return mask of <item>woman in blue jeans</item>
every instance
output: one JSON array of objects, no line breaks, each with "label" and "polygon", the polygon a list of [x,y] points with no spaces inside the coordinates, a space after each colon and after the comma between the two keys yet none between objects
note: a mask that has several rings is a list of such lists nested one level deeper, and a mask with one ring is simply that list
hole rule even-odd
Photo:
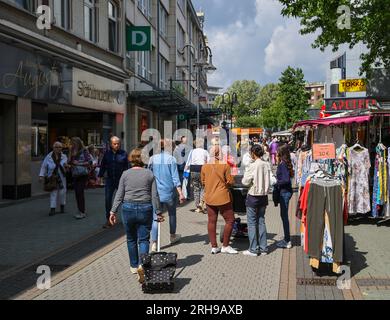
[{"label": "woman in blue jeans", "polygon": [[288,214],[289,210],[289,202],[291,198],[293,193],[291,180],[294,176],[294,172],[290,156],[290,153],[288,145],[284,145],[279,147],[277,153],[277,162],[278,164],[276,176],[277,180],[277,187],[279,188],[280,196],[280,212],[283,225],[284,233],[284,239],[278,242],[277,247],[290,249],[292,247],[290,235],[290,230]]},{"label": "woman in blue jeans", "polygon": [[153,208],[156,212],[158,221],[163,221],[159,198],[157,191],[156,183],[153,174],[149,169],[145,169],[141,157],[142,149],[138,148],[133,150],[129,156],[129,160],[133,168],[124,172],[121,177],[118,188],[111,211],[109,222],[113,225],[117,222],[116,215],[119,207],[122,203],[122,220],[126,231],[131,273],[139,275],[139,281],[143,282],[144,276],[144,272],[140,264],[140,258],[144,255],[149,253],[149,242],[153,219]]},{"label": "woman in blue jeans", "polygon": [[263,160],[264,150],[261,145],[253,145],[250,152],[252,161],[246,168],[242,181],[242,185],[250,186],[246,200],[248,229],[249,245],[249,249],[243,252],[244,255],[250,256],[267,255],[267,233],[265,221],[265,213],[268,202],[268,193],[270,188],[271,166],[269,162]]}]

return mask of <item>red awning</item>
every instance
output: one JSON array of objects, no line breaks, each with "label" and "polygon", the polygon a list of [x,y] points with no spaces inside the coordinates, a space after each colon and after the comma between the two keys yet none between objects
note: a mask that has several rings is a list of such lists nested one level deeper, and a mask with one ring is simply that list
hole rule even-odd
[{"label": "red awning", "polygon": [[360,123],[368,121],[373,117],[370,115],[365,115],[363,116],[344,117],[325,119],[327,118],[312,120],[304,120],[296,123],[293,127],[293,129],[304,126],[312,126],[321,125],[325,126],[334,125],[348,124],[355,123]]}]

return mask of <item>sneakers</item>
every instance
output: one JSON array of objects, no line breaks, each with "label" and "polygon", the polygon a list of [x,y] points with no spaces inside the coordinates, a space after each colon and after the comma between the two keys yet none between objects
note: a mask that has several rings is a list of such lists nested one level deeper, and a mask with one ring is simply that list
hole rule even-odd
[{"label": "sneakers", "polygon": [[86,217],[87,216],[83,213],[80,212],[76,214],[75,213],[74,218],[75,218],[79,220],[80,219],[82,219]]},{"label": "sneakers", "polygon": [[133,274],[137,274],[138,272],[138,268],[136,268],[130,267],[130,272]]},{"label": "sneakers", "polygon": [[237,251],[230,246],[226,246],[228,247],[222,247],[221,252],[221,253],[234,254],[238,254],[238,251]]},{"label": "sneakers", "polygon": [[291,249],[292,247],[291,241],[287,242],[284,240],[282,240],[278,242],[277,245],[280,248],[284,248]]},{"label": "sneakers", "polygon": [[180,240],[181,236],[180,234],[174,234],[176,235],[171,235],[170,238],[170,243],[171,245],[176,243]]},{"label": "sneakers", "polygon": [[221,252],[221,249],[217,247],[213,247],[211,250],[211,254],[216,254]]},{"label": "sneakers", "polygon": [[267,254],[269,253],[264,251],[259,254],[262,256],[264,256],[269,255]]},{"label": "sneakers", "polygon": [[157,252],[157,242],[153,242],[151,248],[151,252]]},{"label": "sneakers", "polygon": [[246,250],[243,252],[243,255],[256,257],[259,256],[255,253],[250,252],[252,251]]},{"label": "sneakers", "polygon": [[195,213],[203,213],[203,210],[202,209],[198,207],[199,208],[195,209]]}]

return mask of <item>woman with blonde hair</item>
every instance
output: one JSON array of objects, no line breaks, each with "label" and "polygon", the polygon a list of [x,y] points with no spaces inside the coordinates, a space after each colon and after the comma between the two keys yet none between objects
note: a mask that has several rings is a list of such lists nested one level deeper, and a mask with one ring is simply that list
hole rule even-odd
[{"label": "woman with blonde hair", "polygon": [[[222,159],[223,155],[220,146],[216,145],[211,148],[210,153],[211,157],[209,162],[202,167],[201,174],[201,179],[202,183],[205,187],[204,199],[207,206],[208,218],[208,232],[211,245],[212,246],[211,253],[215,254],[220,252],[230,254],[237,254],[238,252],[231,247],[229,243],[233,228],[234,220],[234,215],[229,187],[235,182],[231,174],[231,167]],[[216,237],[216,232],[218,213],[222,215],[225,221],[222,249],[218,248]]]},{"label": "woman with blonde hair", "polygon": [[72,178],[75,195],[77,203],[78,211],[74,216],[77,219],[82,219],[86,217],[85,206],[85,198],[84,191],[88,180],[89,168],[91,166],[92,162],[91,158],[81,139],[78,137],[73,137],[71,140],[71,146],[69,156],[69,164],[71,168]]}]

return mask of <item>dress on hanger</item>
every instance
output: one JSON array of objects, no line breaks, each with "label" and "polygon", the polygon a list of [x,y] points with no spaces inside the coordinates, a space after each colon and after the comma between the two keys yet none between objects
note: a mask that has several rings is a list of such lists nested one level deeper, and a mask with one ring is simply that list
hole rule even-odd
[{"label": "dress on hanger", "polygon": [[348,192],[348,211],[350,215],[363,214],[367,213],[371,211],[370,197],[369,182],[369,171],[371,166],[369,154],[368,149],[362,147],[362,151],[357,151],[353,147],[348,149],[349,161],[349,169]]}]

